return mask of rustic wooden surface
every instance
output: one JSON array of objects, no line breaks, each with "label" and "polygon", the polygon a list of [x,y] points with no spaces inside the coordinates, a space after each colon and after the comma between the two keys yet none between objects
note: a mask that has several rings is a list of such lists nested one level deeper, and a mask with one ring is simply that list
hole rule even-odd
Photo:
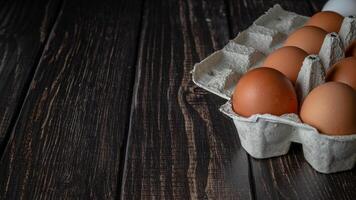
[{"label": "rustic wooden surface", "polygon": [[0,199],[219,199],[356,199],[356,169],[347,172],[325,175],[315,172],[304,159],[300,145],[293,145],[288,155],[270,159],[257,160],[250,157],[242,148],[232,121],[217,110],[224,100],[197,87],[192,83],[190,72],[194,64],[222,47],[240,31],[248,27],[253,21],[270,7],[277,3],[290,10],[307,16],[321,9],[325,0],[213,0],[166,0],[77,1],[59,0],[46,3],[40,0],[23,3],[16,0],[0,2],[0,102],[0,152],[2,156],[0,163]]},{"label": "rustic wooden surface", "polygon": [[141,16],[141,1],[129,0],[100,2],[92,2],[84,1],[68,1],[64,2],[58,17],[39,63],[20,114],[18,120],[0,163],[0,196],[9,199],[66,199],[70,198],[83,199],[111,199],[119,194],[120,164],[121,152],[126,134],[130,107],[137,47]]},{"label": "rustic wooden surface", "polygon": [[128,145],[123,183],[123,199],[133,198],[190,199],[230,199],[235,198],[250,199],[250,193],[247,156],[240,146],[232,123],[218,112],[218,108],[224,101],[195,86],[192,82],[190,72],[194,64],[228,42],[229,35],[224,5],[223,1],[206,2],[198,0],[179,0],[174,3],[166,0],[155,0],[145,4],[145,10],[138,61],[128,141]]},{"label": "rustic wooden surface", "polygon": [[44,45],[58,13],[59,4],[59,0],[46,1],[42,0],[36,1],[27,0],[21,1],[5,1],[0,2],[0,92],[0,153],[7,144],[2,144],[3,139],[10,134],[11,129],[15,122],[28,88],[30,82],[36,68],[36,64],[42,53]]}]

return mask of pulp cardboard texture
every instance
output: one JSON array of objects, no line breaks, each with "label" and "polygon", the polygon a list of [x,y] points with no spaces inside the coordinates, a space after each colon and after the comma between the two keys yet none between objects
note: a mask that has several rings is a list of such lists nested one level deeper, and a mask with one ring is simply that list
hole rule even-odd
[{"label": "pulp cardboard texture", "polygon": [[[279,5],[275,5],[253,23],[249,28],[242,32],[234,39],[229,42],[223,49],[216,52],[194,66],[192,73],[193,82],[200,87],[228,100],[230,100],[219,109],[223,113],[232,118],[237,129],[242,146],[253,158],[268,158],[283,155],[288,152],[291,142],[302,143],[304,156],[308,163],[317,171],[323,173],[332,173],[352,169],[356,161],[356,134],[345,136],[331,136],[319,133],[315,128],[303,123],[296,114],[289,114],[281,116],[275,116],[267,114],[258,114],[247,118],[240,116],[234,112],[230,101],[235,85],[243,74],[261,64],[266,56],[281,46],[289,34],[298,28],[304,25],[308,18],[282,9]],[[310,55],[305,58],[296,83],[296,90],[300,103],[313,88],[325,82],[325,71],[336,62],[344,57],[344,49],[352,40],[356,39],[356,21],[354,17],[345,17],[339,33],[331,33],[326,36],[321,49],[318,55]]]}]

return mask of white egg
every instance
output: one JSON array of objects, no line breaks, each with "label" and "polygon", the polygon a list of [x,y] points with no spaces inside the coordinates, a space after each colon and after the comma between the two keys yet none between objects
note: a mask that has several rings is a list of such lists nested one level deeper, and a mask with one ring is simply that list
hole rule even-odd
[{"label": "white egg", "polygon": [[338,13],[344,16],[352,16],[350,15],[356,16],[356,0],[329,0],[324,6],[322,10],[325,11],[333,11]]}]

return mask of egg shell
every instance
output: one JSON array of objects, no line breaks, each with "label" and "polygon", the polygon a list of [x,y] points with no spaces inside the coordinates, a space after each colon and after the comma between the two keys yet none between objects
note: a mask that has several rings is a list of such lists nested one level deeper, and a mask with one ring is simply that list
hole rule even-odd
[{"label": "egg shell", "polygon": [[269,67],[277,70],[284,74],[290,80],[294,83],[295,83],[300,70],[304,60],[308,55],[308,53],[301,49],[297,47],[290,46],[286,46],[278,49],[269,55],[267,57],[264,61],[264,62],[262,66],[267,67]]},{"label": "egg shell", "polygon": [[349,86],[343,83],[337,82],[329,82],[319,86],[313,90],[311,92],[305,99],[301,108],[300,115],[303,122],[313,126],[317,128],[320,132],[324,134],[335,135],[350,135],[356,133],[356,92]]},{"label": "egg shell", "polygon": [[246,117],[256,114],[263,114],[267,113],[279,116],[288,113],[297,113],[298,109],[298,103],[296,93],[292,84],[282,73],[272,68],[261,67],[249,71],[240,79],[236,87],[232,98],[233,100],[233,109],[239,114]]},{"label": "egg shell", "polygon": [[343,16],[335,12],[331,11],[323,11],[315,14],[309,19],[305,25],[306,26],[313,26],[318,27],[324,30],[329,33],[334,32],[338,33],[340,30],[340,28],[344,18]]},{"label": "egg shell", "polygon": [[308,53],[309,54],[319,54],[322,45],[327,34],[327,32],[320,28],[312,26],[305,26],[303,27],[298,29],[290,35],[287,39],[284,44],[284,46],[295,46],[302,49]]},{"label": "egg shell", "polygon": [[326,81],[335,81],[344,83],[350,86],[355,90],[356,90],[356,57],[349,57],[341,60],[335,64],[334,64],[332,68],[328,70],[327,74]]},{"label": "egg shell", "polygon": [[339,13],[345,17],[353,15],[356,16],[356,0],[329,0],[324,6],[322,10],[325,11],[333,11]]}]

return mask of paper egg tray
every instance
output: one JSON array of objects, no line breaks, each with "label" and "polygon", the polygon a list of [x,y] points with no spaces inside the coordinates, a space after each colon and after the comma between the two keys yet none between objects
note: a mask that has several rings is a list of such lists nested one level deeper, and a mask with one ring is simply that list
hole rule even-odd
[{"label": "paper egg tray", "polygon": [[[356,134],[344,136],[332,136],[321,134],[313,127],[301,122],[297,114],[288,114],[281,116],[275,116],[267,114],[258,114],[247,118],[240,116],[233,111],[230,100],[235,86],[241,76],[249,70],[261,64],[267,55],[280,47],[291,32],[304,25],[308,18],[282,9],[279,5],[275,5],[259,18],[245,31],[241,32],[222,49],[214,53],[199,63],[195,65],[192,72],[193,82],[200,87],[230,101],[220,107],[220,111],[232,118],[237,129],[242,146],[253,158],[267,158],[284,155],[288,152],[291,142],[302,143],[304,156],[308,163],[317,171],[323,173],[332,173],[352,169],[356,160]],[[356,19],[351,16],[345,18],[339,33],[331,33],[327,35],[320,50],[319,55],[310,55],[305,58],[296,83],[296,90],[300,103],[312,89],[325,82],[325,71],[336,62],[344,57],[344,49],[352,40],[356,39]]]}]

